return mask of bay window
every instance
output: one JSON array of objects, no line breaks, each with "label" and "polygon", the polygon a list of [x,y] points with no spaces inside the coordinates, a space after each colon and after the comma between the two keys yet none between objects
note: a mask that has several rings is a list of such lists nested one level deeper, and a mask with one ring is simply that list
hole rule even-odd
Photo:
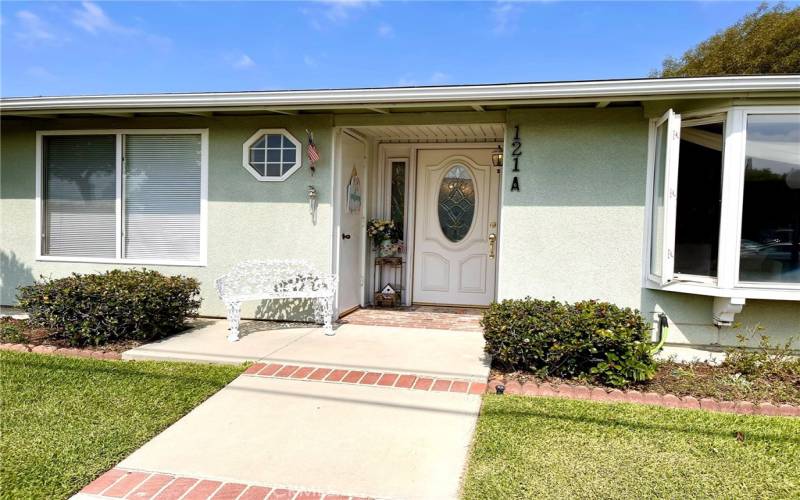
[{"label": "bay window", "polygon": [[650,143],[648,268],[646,283],[648,287],[725,297],[800,300],[800,106],[762,106],[758,107],[734,107],[726,111],[682,117],[671,110],[652,122]]},{"label": "bay window", "polygon": [[137,130],[133,131],[65,131],[37,133],[38,162],[38,226],[40,230],[37,258],[45,260],[191,265],[205,265],[206,171],[207,133],[203,130],[180,130],[158,131]]}]

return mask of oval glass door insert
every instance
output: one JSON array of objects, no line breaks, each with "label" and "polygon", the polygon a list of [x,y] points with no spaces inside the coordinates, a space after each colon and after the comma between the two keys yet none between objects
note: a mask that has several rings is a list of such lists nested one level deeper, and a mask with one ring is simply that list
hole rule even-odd
[{"label": "oval glass door insert", "polygon": [[466,236],[473,222],[475,211],[475,187],[474,182],[467,168],[462,165],[455,165],[447,172],[440,185],[437,205],[437,209],[440,227],[446,238],[452,242],[459,242]]}]

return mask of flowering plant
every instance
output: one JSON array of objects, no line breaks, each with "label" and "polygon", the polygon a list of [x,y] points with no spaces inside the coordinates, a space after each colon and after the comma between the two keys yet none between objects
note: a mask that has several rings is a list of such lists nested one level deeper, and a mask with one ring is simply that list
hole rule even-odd
[{"label": "flowering plant", "polygon": [[397,242],[401,236],[398,228],[393,220],[379,219],[370,219],[367,224],[367,234],[372,241],[374,247],[379,247],[382,242],[386,240]]}]

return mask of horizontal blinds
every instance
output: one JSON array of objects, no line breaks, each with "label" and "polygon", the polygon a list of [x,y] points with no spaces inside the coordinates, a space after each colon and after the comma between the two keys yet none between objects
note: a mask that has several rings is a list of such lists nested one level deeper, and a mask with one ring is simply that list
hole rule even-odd
[{"label": "horizontal blinds", "polygon": [[91,257],[112,258],[116,257],[116,139],[114,135],[64,136],[45,136],[43,146],[44,183],[43,202],[43,255],[63,257]]},{"label": "horizontal blinds", "polygon": [[124,196],[123,200],[124,240],[124,258],[132,259],[187,260],[200,260],[201,154],[201,135],[175,134],[171,135],[129,135],[124,137]]}]

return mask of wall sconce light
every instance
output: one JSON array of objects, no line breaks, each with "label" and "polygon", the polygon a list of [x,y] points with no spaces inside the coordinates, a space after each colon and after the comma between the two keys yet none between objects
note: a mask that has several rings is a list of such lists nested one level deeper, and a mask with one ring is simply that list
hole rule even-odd
[{"label": "wall sconce light", "polygon": [[496,147],[498,148],[493,151],[491,156],[493,165],[496,169],[497,173],[501,172],[503,165],[503,148],[499,145]]}]

